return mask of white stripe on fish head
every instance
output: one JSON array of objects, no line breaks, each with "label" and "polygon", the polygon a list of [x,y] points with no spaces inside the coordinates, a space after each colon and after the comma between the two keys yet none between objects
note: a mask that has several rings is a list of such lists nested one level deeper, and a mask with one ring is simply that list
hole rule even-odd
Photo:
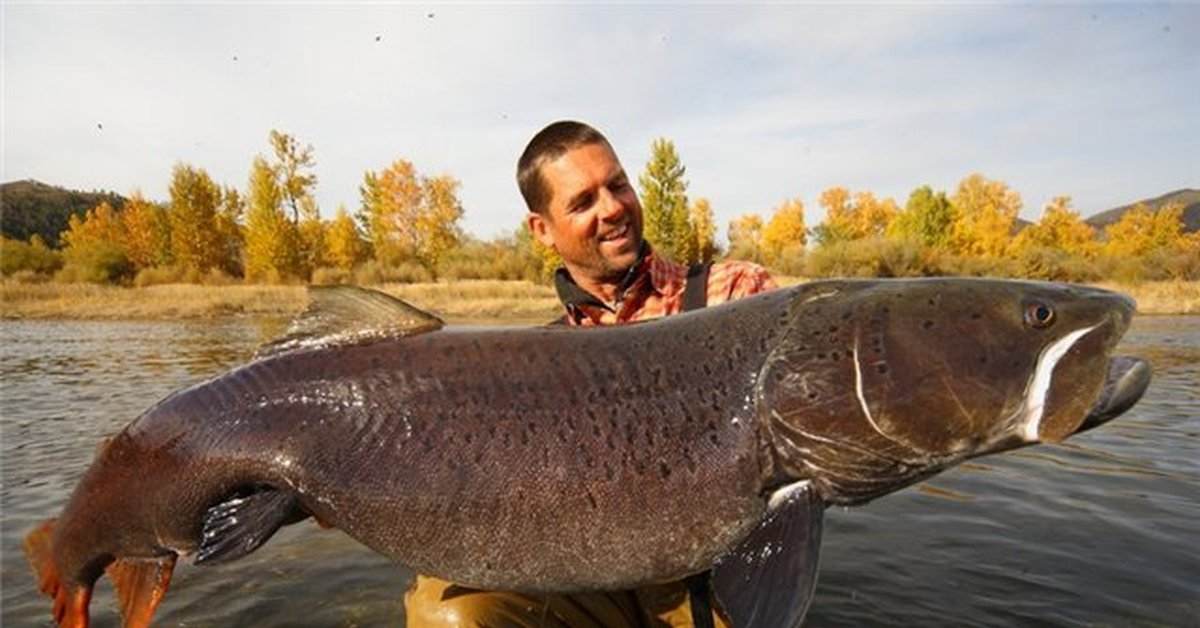
[{"label": "white stripe on fish head", "polygon": [[1027,386],[1023,409],[1024,418],[1020,430],[1022,437],[1028,442],[1037,442],[1040,425],[1043,418],[1046,398],[1052,381],[1053,373],[1059,361],[1074,345],[1082,337],[1100,325],[1095,325],[1068,333],[1050,345],[1039,355],[1034,375]]}]

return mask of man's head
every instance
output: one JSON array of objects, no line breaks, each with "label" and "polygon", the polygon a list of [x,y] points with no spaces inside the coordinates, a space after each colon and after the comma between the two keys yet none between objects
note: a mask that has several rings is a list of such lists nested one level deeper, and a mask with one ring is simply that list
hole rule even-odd
[{"label": "man's head", "polygon": [[527,223],[535,237],[544,244],[557,250],[574,279],[588,290],[598,284],[615,284],[636,261],[642,245],[642,209],[636,193],[609,142],[599,131],[584,123],[560,120],[548,126],[532,138],[518,161],[518,185],[528,207]]}]

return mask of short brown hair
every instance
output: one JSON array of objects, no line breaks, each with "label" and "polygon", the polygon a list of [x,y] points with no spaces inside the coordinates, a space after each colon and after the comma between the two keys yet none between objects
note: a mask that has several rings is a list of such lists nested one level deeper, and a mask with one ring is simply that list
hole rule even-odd
[{"label": "short brown hair", "polygon": [[534,135],[519,158],[517,170],[517,181],[519,189],[530,211],[544,215],[549,204],[552,191],[548,189],[544,179],[541,174],[541,168],[547,162],[558,158],[568,151],[583,146],[594,144],[603,144],[612,148],[605,136],[596,129],[585,123],[569,120],[560,120],[552,123]]}]

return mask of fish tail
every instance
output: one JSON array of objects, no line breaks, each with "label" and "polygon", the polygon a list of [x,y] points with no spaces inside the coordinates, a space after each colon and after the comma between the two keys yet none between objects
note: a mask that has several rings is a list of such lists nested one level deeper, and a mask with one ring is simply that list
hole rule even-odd
[{"label": "fish tail", "polygon": [[24,539],[23,547],[29,561],[38,578],[39,590],[53,599],[53,616],[60,628],[87,628],[89,621],[88,607],[92,592],[90,585],[72,586],[63,583],[59,570],[53,559],[53,537],[56,519],[49,519],[41,524]]},{"label": "fish tail", "polygon": [[125,558],[114,560],[105,570],[113,584],[118,599],[124,628],[144,628],[148,627],[158,606],[164,598],[170,583],[177,557],[173,552],[156,558]]}]

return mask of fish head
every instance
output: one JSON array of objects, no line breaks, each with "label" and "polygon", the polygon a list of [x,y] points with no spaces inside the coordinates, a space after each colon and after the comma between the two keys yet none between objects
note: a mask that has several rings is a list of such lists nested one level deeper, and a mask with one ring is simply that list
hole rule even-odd
[{"label": "fish head", "polygon": [[1135,303],[1123,294],[1079,285],[987,279],[941,278],[934,279],[820,282],[796,288],[789,307],[789,323],[760,373],[756,408],[769,428],[772,450],[783,477],[812,479],[828,503],[859,504],[915,482],[969,458],[1041,442],[1055,442],[1115,418],[1134,404],[1149,384],[1149,366],[1142,360],[1111,355],[1135,313]]}]

